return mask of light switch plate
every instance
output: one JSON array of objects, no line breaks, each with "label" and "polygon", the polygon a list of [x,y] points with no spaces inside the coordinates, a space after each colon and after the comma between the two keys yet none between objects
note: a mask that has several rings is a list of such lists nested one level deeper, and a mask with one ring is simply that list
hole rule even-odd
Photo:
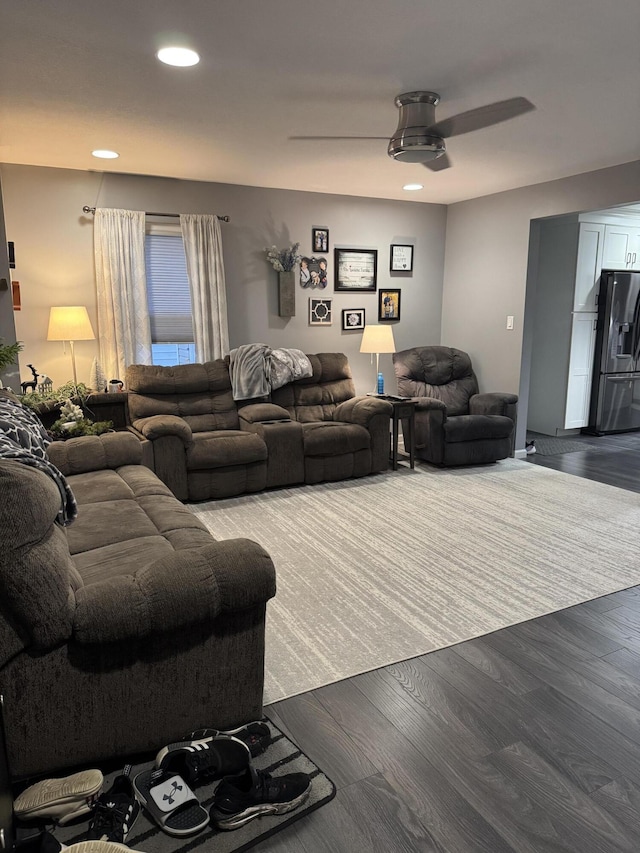
[{"label": "light switch plate", "polygon": [[514,328],[514,316],[510,315],[508,315],[506,321],[506,329],[509,330],[513,330]]}]

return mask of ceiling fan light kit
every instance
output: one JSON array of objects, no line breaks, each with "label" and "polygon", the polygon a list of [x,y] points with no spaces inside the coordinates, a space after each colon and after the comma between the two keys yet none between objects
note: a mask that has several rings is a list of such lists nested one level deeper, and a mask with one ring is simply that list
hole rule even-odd
[{"label": "ceiling fan light kit", "polygon": [[415,91],[398,95],[394,101],[400,112],[397,128],[389,143],[388,150],[389,156],[401,162],[414,163],[424,163],[442,156],[446,150],[445,141],[434,134],[430,127],[435,123],[435,107],[440,101],[440,95],[427,91]]},{"label": "ceiling fan light kit", "polygon": [[[396,161],[408,163],[418,163],[435,172],[447,169],[452,165],[446,151],[445,139],[489,127],[514,118],[535,109],[534,105],[524,97],[516,97],[493,103],[458,114],[439,122],[435,122],[435,107],[440,103],[440,95],[430,91],[412,91],[395,96],[394,102],[400,113],[397,127],[388,144],[387,154]],[[293,139],[346,141],[369,139],[384,139],[380,137],[346,137],[309,136],[305,137],[289,137]]]}]

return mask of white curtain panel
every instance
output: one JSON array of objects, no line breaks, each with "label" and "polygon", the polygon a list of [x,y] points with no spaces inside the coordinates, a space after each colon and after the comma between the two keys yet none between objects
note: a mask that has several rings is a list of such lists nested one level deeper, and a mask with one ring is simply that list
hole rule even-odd
[{"label": "white curtain panel", "polygon": [[144,241],[145,237],[145,213],[138,211],[99,208],[95,210],[94,229],[94,245],[97,291],[98,332],[101,364],[107,373],[107,378],[124,380],[126,368],[131,364],[152,364],[151,333],[147,300]]},{"label": "white curtain panel", "polygon": [[220,226],[216,215],[180,214],[180,220],[186,258],[187,271],[191,292],[196,361],[203,362],[223,357],[229,352],[226,291]]}]

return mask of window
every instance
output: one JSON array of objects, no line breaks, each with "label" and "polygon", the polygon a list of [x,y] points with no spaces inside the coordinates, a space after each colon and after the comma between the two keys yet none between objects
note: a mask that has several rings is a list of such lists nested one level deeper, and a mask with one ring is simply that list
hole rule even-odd
[{"label": "window", "polygon": [[152,359],[154,364],[170,366],[195,362],[195,348],[193,331],[191,298],[182,237],[179,226],[149,224],[145,238],[145,261],[152,344]]}]

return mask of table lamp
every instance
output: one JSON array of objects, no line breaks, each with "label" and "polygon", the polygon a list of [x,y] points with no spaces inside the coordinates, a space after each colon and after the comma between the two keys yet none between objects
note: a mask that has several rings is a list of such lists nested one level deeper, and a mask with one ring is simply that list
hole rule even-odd
[{"label": "table lamp", "polygon": [[363,334],[360,348],[360,352],[376,354],[377,394],[384,394],[384,378],[379,369],[379,353],[392,353],[396,351],[392,327],[384,325],[366,325]]},{"label": "table lamp", "polygon": [[85,306],[64,306],[62,307],[51,307],[47,340],[52,341],[69,341],[71,354],[74,384],[77,385],[77,379],[74,349],[74,341],[83,340],[95,340],[95,335]]}]

